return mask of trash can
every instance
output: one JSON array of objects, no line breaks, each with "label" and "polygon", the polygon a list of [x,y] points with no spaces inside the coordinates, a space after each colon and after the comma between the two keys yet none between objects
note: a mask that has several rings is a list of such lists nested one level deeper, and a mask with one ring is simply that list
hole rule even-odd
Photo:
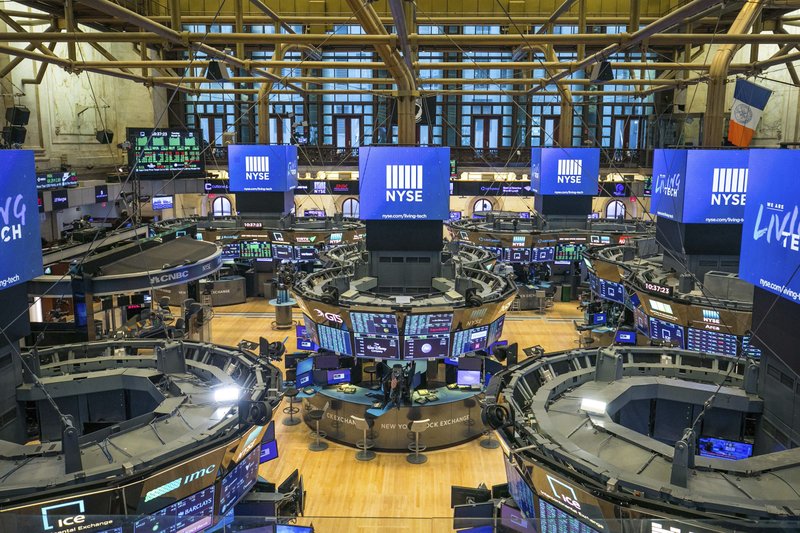
[{"label": "trash can", "polygon": [[561,302],[570,302],[572,299],[572,287],[568,285],[563,285],[561,288]]}]

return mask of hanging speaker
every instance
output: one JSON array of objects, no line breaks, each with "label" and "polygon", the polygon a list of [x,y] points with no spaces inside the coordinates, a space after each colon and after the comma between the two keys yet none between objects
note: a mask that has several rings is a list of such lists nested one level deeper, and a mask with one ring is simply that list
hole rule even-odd
[{"label": "hanging speaker", "polygon": [[113,140],[114,135],[113,131],[109,130],[96,130],[96,140],[101,144],[111,144]]},{"label": "hanging speaker", "polygon": [[30,111],[26,106],[14,106],[6,109],[6,121],[12,125],[19,126],[24,126],[29,123]]},{"label": "hanging speaker", "polygon": [[219,82],[230,80],[230,73],[226,65],[220,61],[210,60],[207,68],[205,77],[210,81]]},{"label": "hanging speaker", "polygon": [[604,60],[597,63],[593,64],[589,73],[589,77],[590,81],[600,84],[614,79],[614,77],[610,62]]},{"label": "hanging speaker", "polygon": [[20,145],[24,144],[26,137],[27,131],[25,127],[19,126],[11,126],[9,127],[4,127],[2,133],[4,141],[6,145]]}]

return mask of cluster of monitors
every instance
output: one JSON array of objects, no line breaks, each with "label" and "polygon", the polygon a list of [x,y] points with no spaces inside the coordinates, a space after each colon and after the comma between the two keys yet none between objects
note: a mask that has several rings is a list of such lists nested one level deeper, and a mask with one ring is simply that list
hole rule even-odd
[{"label": "cluster of monitors", "polygon": [[491,489],[485,488],[472,488],[453,486],[451,490],[451,505],[454,515],[453,528],[463,533],[469,532],[506,533],[536,533],[537,529],[534,521],[527,517],[510,497],[508,484],[494,485]]},{"label": "cluster of monitors", "polygon": [[592,272],[588,272],[588,277],[590,288],[592,292],[602,299],[611,301],[622,304],[625,304],[626,298],[626,292],[623,285],[620,283],[614,282],[600,278]]},{"label": "cluster of monitors", "polygon": [[340,358],[335,354],[321,354],[319,355],[299,360],[296,363],[296,384],[297,388],[301,388],[313,385],[334,385],[351,382],[351,368],[340,368]]},{"label": "cluster of monitors", "polygon": [[350,312],[354,331],[346,330],[343,325],[335,327],[314,323],[309,317],[305,317],[306,337],[320,348],[345,355],[378,359],[423,359],[457,356],[489,348],[501,338],[505,317],[500,317],[490,324],[451,332],[453,313],[412,314],[406,316],[404,330],[401,336],[396,314],[382,313]]},{"label": "cluster of monitors", "polygon": [[222,256],[223,260],[234,260],[238,259],[257,260],[270,260],[309,261],[316,261],[319,257],[317,248],[313,246],[305,246],[273,243],[262,241],[238,241],[223,244]]},{"label": "cluster of monitors", "polygon": [[139,177],[157,179],[179,175],[183,177],[197,177],[205,172],[205,162],[202,156],[202,134],[200,130],[160,129],[146,128],[128,128],[127,137],[131,145],[128,155],[129,165]]},{"label": "cluster of monitors", "polygon": [[551,262],[555,264],[570,264],[577,261],[581,261],[583,252],[587,248],[582,244],[559,244],[561,245],[528,248],[524,247],[498,248],[500,247],[481,247],[495,254],[499,260],[511,263],[534,263]]},{"label": "cluster of monitors", "polygon": [[224,475],[219,485],[219,491],[216,495],[217,487],[213,485],[203,489],[164,508],[139,519],[134,523],[133,532],[140,533],[158,531],[198,531],[208,528],[213,524],[215,503],[218,499],[218,515],[226,515],[250,491],[257,481],[259,464],[278,458],[274,422],[270,422],[265,431],[261,441],[261,445],[257,446]]}]

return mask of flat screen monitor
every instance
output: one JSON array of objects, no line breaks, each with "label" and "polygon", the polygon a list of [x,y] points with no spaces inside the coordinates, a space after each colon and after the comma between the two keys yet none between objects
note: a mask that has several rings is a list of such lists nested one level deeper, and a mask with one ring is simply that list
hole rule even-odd
[{"label": "flat screen monitor", "polygon": [[532,249],[532,253],[531,262],[550,262],[554,261],[555,253],[555,247],[551,246],[547,246],[545,247],[538,247]]},{"label": "flat screen monitor", "polygon": [[698,454],[704,457],[710,457],[731,460],[736,460],[745,459],[751,457],[753,452],[753,445],[749,443],[722,439],[711,437],[700,437],[698,441]]},{"label": "flat screen monitor", "polygon": [[325,210],[319,209],[313,209],[309,210],[304,210],[304,217],[311,218],[323,218],[327,215],[326,214]]},{"label": "flat screen monitor", "polygon": [[66,209],[69,207],[69,200],[68,191],[64,189],[54,190],[51,193],[51,202],[52,210],[56,211]]},{"label": "flat screen monitor", "polygon": [[455,486],[451,486],[451,508],[461,505],[480,503],[486,502],[493,498],[490,489]]},{"label": "flat screen monitor", "polygon": [[152,198],[152,206],[153,210],[162,210],[169,209],[173,208],[174,202],[174,196],[156,196]]},{"label": "flat screen monitor", "polygon": [[406,335],[428,335],[449,334],[451,328],[453,317],[453,313],[434,313],[430,314],[417,314],[407,315],[405,319],[405,326],[404,331]]},{"label": "flat screen monitor", "polygon": [[332,245],[337,245],[341,243],[343,239],[343,233],[339,232],[335,232],[337,233],[331,233],[329,239],[329,244]]},{"label": "flat screen monitor", "polygon": [[278,454],[277,441],[274,439],[268,442],[262,442],[260,449],[259,465],[273,460],[277,458]]},{"label": "flat screen monitor", "polygon": [[396,315],[389,313],[377,313],[351,312],[350,314],[353,326],[353,331],[358,334],[377,335],[398,335],[398,328]]},{"label": "flat screen monitor", "polygon": [[684,330],[683,326],[658,319],[653,317],[649,317],[650,331],[650,339],[669,343],[683,350],[684,346]]},{"label": "flat screen monitor", "polygon": [[453,340],[453,351],[452,355],[459,355],[485,349],[487,346],[489,325],[485,325],[474,328],[456,331]]},{"label": "flat screen monitor", "polygon": [[561,244],[556,246],[554,260],[557,262],[572,262],[581,261],[583,251],[585,250],[585,245],[581,244]]},{"label": "flat screen monitor", "polygon": [[314,342],[315,346],[319,344],[318,339],[317,325],[311,318],[304,314],[303,317],[303,321],[305,328],[305,333],[307,338]]},{"label": "flat screen monitor", "polygon": [[381,359],[400,359],[399,338],[397,335],[375,336],[360,334],[355,334],[355,355],[358,357],[363,357]]},{"label": "flat screen monitor", "polygon": [[313,371],[302,373],[297,373],[295,382],[298,389],[309,386],[313,386]]},{"label": "flat screen monitor", "polygon": [[751,335],[745,335],[742,339],[742,352],[745,356],[753,358],[760,358],[762,355],[762,351],[751,344]]},{"label": "flat screen monitor", "polygon": [[454,516],[453,529],[461,529],[482,526],[491,526],[493,522],[495,506],[493,502],[489,501],[475,504],[458,505],[454,507]]},{"label": "flat screen monitor", "polygon": [[278,244],[272,244],[273,252],[273,258],[280,260],[290,260],[290,261],[294,259],[294,251],[292,245]]},{"label": "flat screen monitor", "polygon": [[222,260],[234,260],[240,257],[240,243],[226,243],[222,245]]},{"label": "flat screen monitor", "polygon": [[295,469],[277,488],[277,492],[281,494],[289,494],[299,486],[300,480],[299,470]]},{"label": "flat screen monitor", "polygon": [[446,357],[443,362],[448,365],[457,366],[458,366],[460,357],[454,356],[450,357]]},{"label": "flat screen monitor", "polygon": [[713,354],[718,354],[733,357],[737,357],[738,347],[738,338],[734,335],[725,333],[692,328],[688,328],[687,345],[687,350]]},{"label": "flat screen monitor", "polygon": [[606,313],[596,313],[592,315],[592,325],[605,325],[607,320],[607,316]]},{"label": "flat screen monitor", "polygon": [[597,281],[597,293],[600,298],[624,304],[625,298],[625,292],[624,287],[622,284],[598,278]]},{"label": "flat screen monitor", "polygon": [[490,324],[488,336],[487,345],[490,346],[494,344],[499,341],[502,334],[504,323],[505,316],[501,316],[494,321]]},{"label": "flat screen monitor", "polygon": [[351,369],[336,369],[334,370],[327,370],[327,381],[328,385],[331,385],[343,383],[349,383],[351,380]]},{"label": "flat screen monitor", "polygon": [[438,358],[447,357],[450,352],[450,336],[448,332],[447,334],[431,335],[407,335],[403,337],[404,351],[403,349],[404,358],[408,359],[427,358]]},{"label": "flat screen monitor", "polygon": [[203,531],[212,525],[213,521],[215,494],[215,489],[213,485],[170,505],[161,510],[137,520],[133,525],[133,533],[176,533],[186,531]]},{"label": "flat screen monitor", "polygon": [[483,366],[483,360],[478,357],[461,357],[458,362],[458,370],[466,370],[481,371]]},{"label": "flat screen monitor", "polygon": [[220,497],[220,514],[224,515],[231,508],[250,490],[255,483],[258,475],[258,467],[261,453],[260,449],[256,449],[251,452],[237,465],[230,470],[222,479]]},{"label": "flat screen monitor", "polygon": [[458,369],[457,372],[457,377],[456,381],[457,385],[462,386],[472,386],[481,384],[481,372],[474,370],[462,370]]},{"label": "flat screen monitor", "polygon": [[158,179],[177,176],[184,178],[195,177],[205,172],[205,163],[202,153],[202,134],[200,130],[139,128],[128,128],[127,137],[131,144],[131,148],[128,153],[128,159],[129,165],[140,178]]},{"label": "flat screen monitor", "polygon": [[503,260],[510,263],[527,263],[531,261],[531,248],[503,248]]},{"label": "flat screen monitor", "polygon": [[57,173],[39,174],[36,175],[36,190],[43,190],[63,188],[72,188],[78,186],[78,178],[76,172],[55,172]]},{"label": "flat screen monitor", "polygon": [[339,368],[339,357],[335,354],[319,354],[314,359],[314,367],[317,369],[322,369],[326,370]]},{"label": "flat screen monitor", "polygon": [[615,336],[615,343],[623,345],[635,345],[637,341],[637,335],[635,331],[618,330]]},{"label": "flat screen monitor", "polygon": [[313,358],[310,357],[305,359],[297,361],[296,371],[297,375],[303,374],[309,372],[313,371],[314,362]]},{"label": "flat screen monitor", "polygon": [[315,533],[312,527],[293,525],[278,524],[276,527],[276,533]]},{"label": "flat screen monitor", "polygon": [[339,329],[320,324],[317,327],[320,348],[326,349],[335,353],[347,355],[353,355],[353,351],[350,334],[347,330]]},{"label": "flat screen monitor", "polygon": [[244,241],[239,243],[239,251],[241,259],[268,259],[272,257],[271,245],[269,242],[257,241]]},{"label": "flat screen monitor", "polygon": [[295,247],[296,259],[300,261],[316,261],[318,258],[318,251],[315,247],[311,246],[299,246]]},{"label": "flat screen monitor", "polygon": [[460,211],[450,211],[449,214],[449,219],[452,221],[460,220],[462,217],[462,212]]},{"label": "flat screen monitor", "polygon": [[508,530],[511,531],[521,533],[536,533],[536,529],[532,520],[523,515],[522,511],[505,503],[503,503],[500,508],[500,524]]}]

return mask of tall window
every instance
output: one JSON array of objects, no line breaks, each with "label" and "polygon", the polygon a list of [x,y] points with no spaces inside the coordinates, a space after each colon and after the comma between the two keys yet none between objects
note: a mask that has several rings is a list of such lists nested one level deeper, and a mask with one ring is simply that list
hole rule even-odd
[{"label": "tall window", "polygon": [[344,217],[354,218],[358,218],[360,213],[359,204],[358,199],[352,198],[348,198],[343,202],[342,211]]},{"label": "tall window", "polygon": [[486,199],[482,198],[477,200],[474,204],[473,208],[473,212],[477,212],[492,211],[492,205],[490,201]]},{"label": "tall window", "polygon": [[626,214],[626,209],[625,205],[622,201],[616,200],[612,200],[607,204],[606,209],[606,218],[611,219],[624,218]]},{"label": "tall window", "polygon": [[227,197],[221,196],[214,199],[212,203],[212,213],[214,217],[223,217],[232,215],[232,205],[230,201]]}]

